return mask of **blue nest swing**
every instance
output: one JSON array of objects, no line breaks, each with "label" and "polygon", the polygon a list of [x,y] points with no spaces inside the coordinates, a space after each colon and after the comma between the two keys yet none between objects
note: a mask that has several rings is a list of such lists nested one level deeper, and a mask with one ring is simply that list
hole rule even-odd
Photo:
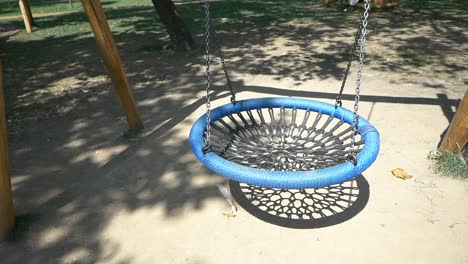
[{"label": "blue nest swing", "polygon": [[[191,147],[196,157],[209,169],[223,176],[235,181],[268,188],[293,189],[319,188],[351,180],[363,172],[374,162],[378,155],[380,143],[378,130],[366,120],[358,115],[359,94],[365,50],[367,18],[370,7],[369,0],[366,0],[364,13],[359,25],[339,94],[334,105],[308,99],[284,97],[260,98],[236,101],[222,55],[211,24],[208,1],[205,1],[205,24],[207,76],[206,94],[207,102],[207,113],[198,119],[192,127],[189,139]],[[212,38],[216,44],[231,95],[231,103],[210,110],[210,89],[211,85],[210,66],[210,43]],[[356,50],[359,46],[359,65],[357,73],[356,92],[354,112],[341,107],[341,97],[352,62],[356,56]]]}]

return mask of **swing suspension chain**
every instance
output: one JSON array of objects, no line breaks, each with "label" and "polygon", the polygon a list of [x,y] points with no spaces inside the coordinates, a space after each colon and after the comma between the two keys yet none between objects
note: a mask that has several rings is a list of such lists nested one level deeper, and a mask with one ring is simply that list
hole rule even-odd
[{"label": "swing suspension chain", "polygon": [[212,34],[213,43],[216,48],[222,67],[226,80],[226,82],[231,94],[231,101],[234,105],[236,102],[236,95],[231,83],[229,75],[225,63],[224,56],[222,52],[220,43],[219,42],[217,37],[217,33],[213,25],[210,20],[211,36]]},{"label": "swing suspension chain", "polygon": [[335,108],[341,107],[342,105],[342,96],[346,83],[352,63],[353,62],[356,55],[356,50],[358,46],[360,37],[361,36],[362,22],[362,18],[359,23],[359,27],[357,31],[356,31],[354,43],[352,47],[350,52],[348,61],[344,76],[342,82],[338,96],[336,97]]},{"label": "swing suspension chain", "polygon": [[[356,138],[358,134],[359,114],[358,115],[360,95],[360,88],[365,57],[366,41],[367,28],[369,11],[370,11],[370,0],[364,0],[364,12],[360,22],[358,31],[356,32],[355,39],[349,58],[348,63],[339,93],[336,99],[335,107],[341,107],[342,103],[342,96],[351,65],[355,57],[355,52],[359,43],[359,59],[356,83],[354,108],[353,117],[353,134],[349,158],[356,166],[357,160],[356,154],[357,150]],[[211,151],[211,100],[210,96],[211,90],[211,79],[210,68],[211,64],[210,47],[210,41],[212,37],[217,50],[231,95],[231,103],[236,104],[235,93],[231,84],[221,49],[216,37],[216,33],[212,26],[209,7],[209,0],[204,0],[203,7],[205,11],[205,30],[204,34],[205,38],[205,50],[206,72],[206,85],[205,89],[206,93],[206,128],[203,151],[205,154]],[[209,35],[211,31],[213,35]]]},{"label": "swing suspension chain", "polygon": [[210,99],[211,87],[211,79],[210,68],[211,64],[210,49],[210,16],[209,5],[208,0],[205,1],[203,6],[205,11],[205,30],[204,34],[205,40],[205,51],[206,73],[205,72],[206,80],[206,84],[205,88],[206,96],[206,130],[205,134],[203,152],[206,153],[211,150],[211,103]]},{"label": "swing suspension chain", "polygon": [[364,0],[364,11],[360,27],[360,32],[359,58],[357,74],[355,94],[354,110],[353,117],[353,126],[354,134],[352,138],[352,143],[351,148],[350,159],[353,161],[354,165],[357,165],[357,159],[356,155],[357,149],[356,138],[358,134],[359,116],[358,112],[359,108],[360,93],[360,89],[364,64],[365,55],[366,49],[366,39],[368,19],[370,9],[371,5],[370,4],[370,0]]},{"label": "swing suspension chain", "polygon": [[205,154],[211,151],[211,102],[210,100],[212,80],[210,70],[211,65],[210,44],[212,39],[217,52],[221,62],[222,67],[226,80],[226,82],[231,94],[231,101],[234,105],[236,102],[236,97],[235,92],[232,86],[225,62],[224,58],[219,42],[217,38],[216,32],[213,26],[211,18],[209,0],[204,0],[203,6],[205,13],[205,19],[204,23],[205,29],[204,35],[205,39],[205,50],[206,72],[206,128],[205,140],[203,150]]}]

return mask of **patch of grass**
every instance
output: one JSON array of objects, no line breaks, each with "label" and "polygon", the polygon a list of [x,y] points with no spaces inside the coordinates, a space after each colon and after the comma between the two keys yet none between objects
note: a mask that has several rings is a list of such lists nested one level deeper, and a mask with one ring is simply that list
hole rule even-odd
[{"label": "patch of grass", "polygon": [[133,139],[140,134],[143,130],[142,128],[140,129],[133,128],[129,128],[122,135],[124,139],[131,140]]},{"label": "patch of grass", "polygon": [[[36,18],[33,34],[20,33],[10,38],[3,47],[4,64],[8,67],[14,67],[10,64],[21,65],[38,64],[45,61],[49,61],[51,57],[70,56],[73,50],[73,46],[81,41],[88,40],[94,46],[94,39],[86,15],[82,12],[70,14]],[[340,13],[316,11],[308,5],[308,0],[298,0],[286,2],[266,0],[238,0],[234,1],[219,1],[211,3],[212,15],[218,32],[225,30],[229,32],[244,31],[253,26],[272,26],[277,23],[299,19],[312,19],[317,18],[324,19],[339,16]],[[129,40],[130,36],[140,36],[148,41],[132,48],[137,52],[150,51],[161,51],[169,43],[166,32],[149,0],[102,0],[108,21],[117,42],[124,42]],[[178,2],[178,11],[195,36],[202,35],[203,17],[203,11],[200,3],[186,0]],[[15,19],[7,22],[19,28],[23,28],[23,23],[21,19]],[[12,0],[0,0],[0,17],[2,13],[2,3],[10,3]],[[347,18],[351,20],[358,17],[359,11]],[[106,8],[106,6],[118,6],[126,4],[131,6],[124,7]],[[51,52],[42,52],[42,47],[47,47]],[[147,3],[147,6],[137,6],[139,3]],[[75,5],[82,9],[80,2]],[[32,5],[37,1],[44,0],[32,0]],[[16,0],[14,5],[16,9]]]},{"label": "patch of grass", "polygon": [[448,0],[444,1],[430,0],[399,0],[398,2],[400,6],[406,8],[410,8],[419,11],[428,11],[432,12],[451,11],[449,10],[455,11],[468,10],[468,0]]},{"label": "patch of grass", "polygon": [[[68,1],[64,0],[29,0],[33,14],[39,14],[59,12],[78,11],[82,11],[83,9],[82,5],[80,0],[72,0],[72,6],[69,5]],[[100,0],[104,8],[111,7],[134,6],[152,6],[151,0]],[[21,15],[17,0],[0,0],[0,16],[10,16]]]},{"label": "patch of grass", "polygon": [[468,164],[467,166],[468,159],[466,155],[465,156],[461,153],[457,154],[451,152],[443,151],[438,151],[429,154],[428,158],[435,161],[435,168],[437,172],[442,174],[442,175],[454,177],[460,177],[468,179]]}]

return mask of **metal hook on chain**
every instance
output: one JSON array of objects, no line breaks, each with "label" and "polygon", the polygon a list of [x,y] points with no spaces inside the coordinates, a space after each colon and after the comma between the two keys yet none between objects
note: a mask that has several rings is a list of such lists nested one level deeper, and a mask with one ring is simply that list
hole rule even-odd
[{"label": "metal hook on chain", "polygon": [[354,166],[358,166],[357,165],[358,162],[357,157],[355,153],[352,153],[348,155],[348,160],[352,162]]},{"label": "metal hook on chain", "polygon": [[213,43],[216,47],[218,55],[219,56],[223,71],[225,76],[226,82],[231,94],[231,101],[234,105],[236,103],[236,99],[235,92],[232,86],[229,74],[227,70],[223,53],[221,49],[221,46],[217,38],[217,33],[211,21],[210,20],[210,24],[212,35]]}]

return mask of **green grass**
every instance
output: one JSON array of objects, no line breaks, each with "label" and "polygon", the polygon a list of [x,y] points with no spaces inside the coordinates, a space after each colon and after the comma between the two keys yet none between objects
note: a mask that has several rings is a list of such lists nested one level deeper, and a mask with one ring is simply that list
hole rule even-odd
[{"label": "green grass", "polygon": [[[455,10],[468,10],[468,0],[448,0],[444,1],[436,0],[398,0],[400,7],[413,9],[419,11],[429,11],[433,12]],[[82,10],[81,2],[76,0],[72,0],[72,6],[71,8],[67,0],[30,0],[32,10],[34,14],[50,13],[55,12],[78,11]],[[152,6],[151,0],[102,0],[103,7],[143,6]],[[9,16],[20,15],[20,13],[17,0],[0,0],[0,16]],[[277,6],[281,9],[285,4],[296,5],[298,1],[273,1],[263,1],[269,4],[269,9]],[[187,4],[191,2],[190,0],[183,0],[177,2]],[[241,0],[231,1],[232,2],[246,2]],[[256,11],[264,12],[265,9]],[[312,1],[322,1],[320,0],[309,0]]]},{"label": "green grass", "polygon": [[455,11],[468,10],[468,0],[441,0],[437,1],[431,0],[398,0],[399,5],[404,8],[410,8],[419,11],[429,11],[434,12],[441,11],[439,12],[446,11]]},{"label": "green grass", "polygon": [[460,153],[461,154],[457,154],[450,152],[442,151],[438,151],[430,154],[429,158],[435,161],[435,168],[437,172],[443,175],[453,177],[460,177],[468,179],[468,168],[467,161],[468,163],[468,158]]},{"label": "green grass", "polygon": [[[39,65],[61,57],[71,56],[78,51],[80,46],[87,44],[94,45],[94,39],[86,16],[83,11],[65,15],[41,17],[36,18],[32,34],[20,33],[10,38],[2,47],[0,42],[1,55],[6,67],[13,68],[19,65],[25,67],[33,65]],[[219,32],[244,32],[253,27],[273,26],[279,23],[290,21],[306,19],[320,19],[331,20],[343,15],[339,12],[324,12],[310,7],[310,1],[321,1],[319,0],[302,0],[286,1],[264,0],[213,1],[211,7],[214,23]],[[117,42],[135,41],[137,45],[127,45],[131,54],[151,50],[161,50],[168,42],[168,36],[150,0],[102,0],[109,23]],[[178,11],[196,38],[201,37],[204,13],[199,2],[186,0],[178,2]],[[31,0],[33,8],[37,8],[38,11],[53,11],[47,8],[62,7],[65,11],[69,7],[66,2],[57,4],[43,5],[38,4],[41,0]],[[17,0],[0,0],[0,14],[16,10]],[[6,21],[20,29],[24,27],[22,19],[13,19]],[[359,11],[343,18],[350,21],[359,18]],[[75,7],[81,9],[81,3],[76,2]],[[43,47],[48,47],[51,52],[46,52]],[[9,3],[10,8],[4,8],[6,3]]]},{"label": "green grass", "polygon": [[[336,16],[338,14],[330,14],[303,8],[310,1],[304,0],[298,0],[287,2],[268,0],[238,0],[234,1],[218,1],[211,4],[212,16],[217,27],[228,26],[233,26],[240,28],[251,25],[259,26],[288,21],[293,19]],[[150,30],[154,24],[151,20],[155,20],[159,25],[159,20],[150,0],[101,0],[114,32],[126,31],[128,27],[120,25],[133,23],[135,30],[144,29]],[[34,33],[38,35],[48,35],[56,37],[73,34],[81,32],[80,26],[88,23],[84,14],[78,13],[59,16],[38,18],[36,23],[40,30]],[[201,3],[185,0],[187,1],[178,1],[178,11],[190,28],[197,30],[201,28],[204,15],[201,8]],[[41,0],[32,0],[32,6],[34,14],[49,12],[66,11],[70,10],[66,2],[60,3],[38,4]],[[17,0],[0,0],[0,15],[20,15],[17,6]],[[6,22],[16,23],[21,29],[23,22],[19,19],[12,19]],[[81,2],[75,2],[73,10],[82,11]]]},{"label": "green grass", "polygon": [[[304,9],[307,0],[299,0],[288,2],[261,0],[263,1],[253,0],[249,1],[241,0],[234,1],[221,1],[212,3],[211,8],[215,25],[220,30],[228,28],[233,31],[251,26],[266,26],[293,20],[322,17],[327,18],[339,15]],[[108,7],[117,7],[115,8],[105,8],[106,16],[115,35],[124,34],[136,34],[143,35],[150,32],[165,35],[165,30],[162,26],[150,0],[102,0],[103,4]],[[70,14],[37,18],[33,34],[21,34],[12,38],[12,42],[64,39],[68,41],[91,37],[92,36],[87,18],[83,12]],[[200,3],[193,3],[189,0],[178,5],[178,11],[194,34],[202,33],[203,13]],[[23,23],[21,19],[13,19],[6,22],[13,24],[19,28],[23,28]],[[48,9],[58,5],[52,5],[51,7],[41,6],[36,7],[39,11],[52,10]],[[68,7],[67,3],[60,3],[65,11]],[[0,0],[0,6],[5,3],[12,0]],[[76,3],[75,7],[81,10],[81,3]],[[0,14],[8,12],[0,8]],[[16,53],[10,49],[9,53]],[[357,11],[354,17],[359,16]],[[14,49],[14,46],[8,48]]]},{"label": "green grass", "polygon": [[[249,17],[255,16],[259,17],[270,16],[264,11],[269,10],[271,14],[275,14],[279,10],[288,10],[293,12],[286,15],[289,16],[294,15],[294,12],[304,13],[303,5],[309,1],[301,0],[297,1],[277,1],[273,0],[255,1],[234,0],[232,1],[219,1],[211,3],[214,12],[216,10],[216,16],[222,16],[228,14],[234,18],[234,14],[240,16],[235,16],[236,20],[241,19],[246,16]],[[73,5],[71,8],[67,0],[29,0],[30,2],[33,14],[39,14],[57,12],[78,11],[82,11],[81,1],[72,0]],[[102,5],[106,8],[126,7],[135,6],[152,6],[151,0],[101,0]],[[18,0],[0,0],[0,16],[10,16],[21,15],[18,5]],[[179,12],[183,13],[187,13],[180,10],[186,7],[198,7],[202,4],[189,0],[177,0]],[[185,14],[184,18],[190,21],[190,17]],[[286,18],[280,17],[276,17],[276,19],[284,20]],[[251,7],[244,10],[246,4]],[[310,0],[313,1],[321,1],[319,0]]]},{"label": "green grass", "polygon": [[[11,64],[20,65],[39,64],[61,56],[70,56],[74,46],[85,40],[94,41],[86,15],[82,12],[63,15],[42,17],[36,19],[32,34],[21,33],[11,38],[4,47],[3,54],[4,63],[9,67],[15,67]],[[235,32],[245,31],[250,28],[272,26],[279,23],[312,19],[326,20],[330,21],[342,16],[342,12],[325,12],[309,7],[310,1],[321,1],[319,0],[301,0],[287,1],[265,0],[233,0],[212,2],[211,9],[214,22],[218,31]],[[159,19],[150,0],[108,0],[102,0],[105,6],[116,8],[105,8],[107,18],[114,35],[117,41],[141,38],[145,41],[140,41],[133,52],[139,52],[151,49],[159,50],[165,45],[168,38],[166,31]],[[204,14],[200,3],[187,0],[178,2],[178,11],[196,38],[201,35]],[[349,21],[355,21],[361,12],[357,10],[350,15],[342,18]],[[21,19],[14,19],[7,22],[21,29],[24,25]],[[53,53],[43,52],[43,47],[48,47]],[[68,8],[67,3],[60,3],[64,8]],[[0,0],[1,4],[11,0]],[[37,6],[41,10],[46,10],[45,7]],[[81,8],[81,4],[77,2],[76,7]],[[137,6],[138,2],[147,6]]]},{"label": "green grass", "polygon": [[[77,0],[72,0],[72,6],[71,8],[67,0],[29,0],[33,14],[38,14],[58,12],[77,11],[81,11],[82,9],[81,1]],[[102,0],[103,7],[111,7],[134,6],[152,6],[151,0]],[[21,15],[18,5],[18,0],[0,0],[0,16],[10,16]]]}]

